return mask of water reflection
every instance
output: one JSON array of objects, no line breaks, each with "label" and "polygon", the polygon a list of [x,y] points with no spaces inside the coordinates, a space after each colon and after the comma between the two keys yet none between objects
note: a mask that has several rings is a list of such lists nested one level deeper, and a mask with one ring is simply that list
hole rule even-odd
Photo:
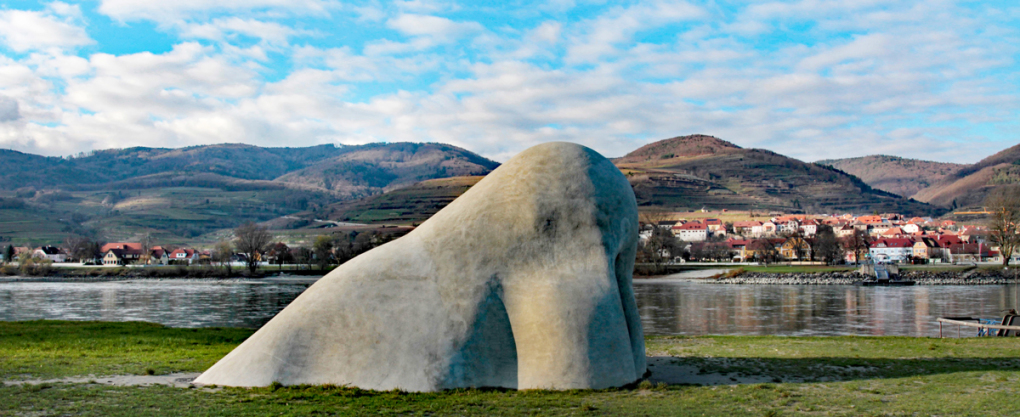
[{"label": "water reflection", "polygon": [[[709,285],[686,282],[639,282],[635,283],[635,292],[646,335],[700,335],[715,334],[748,335],[883,335],[934,336],[939,331],[935,318],[941,316],[969,316],[996,317],[1016,305],[1016,286],[955,286],[886,288],[850,286]],[[155,322],[175,327],[202,327],[217,326],[257,328],[264,324],[308,287],[308,283],[267,283],[200,281],[131,281],[98,283],[0,283],[0,321],[44,319],[123,321],[135,320]],[[968,336],[976,333],[967,328],[962,334]],[[946,334],[956,336],[955,326]]]},{"label": "water reflection", "polygon": [[[715,285],[684,282],[666,282],[642,283],[638,281],[634,288],[646,335],[695,335],[718,334],[745,335],[880,335],[935,336],[939,333],[935,319],[940,316],[960,316],[1001,317],[1006,309],[1016,307],[1015,286],[862,287],[858,286],[823,286]],[[966,330],[967,336],[975,332]]]},{"label": "water reflection", "polygon": [[241,283],[140,281],[136,282],[75,283],[0,283],[0,321],[45,319],[123,321],[144,321],[155,322],[174,327],[205,327],[216,326],[257,328],[264,324],[307,288],[309,284],[263,284]]}]

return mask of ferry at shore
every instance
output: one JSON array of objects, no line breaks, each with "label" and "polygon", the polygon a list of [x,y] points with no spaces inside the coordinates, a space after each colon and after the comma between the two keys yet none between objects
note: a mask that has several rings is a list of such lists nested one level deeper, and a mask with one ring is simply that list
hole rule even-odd
[{"label": "ferry at shore", "polygon": [[861,271],[870,277],[864,280],[860,284],[864,286],[911,286],[916,284],[915,280],[901,279],[896,266],[892,272],[886,264],[879,262],[870,262],[861,266]]}]

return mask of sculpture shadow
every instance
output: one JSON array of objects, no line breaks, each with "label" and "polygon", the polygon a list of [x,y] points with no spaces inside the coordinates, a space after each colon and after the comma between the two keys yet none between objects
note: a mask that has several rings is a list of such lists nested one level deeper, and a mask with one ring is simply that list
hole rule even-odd
[{"label": "sculpture shadow", "polygon": [[1020,358],[983,357],[957,358],[913,358],[905,359],[837,357],[789,358],[760,358],[756,357],[726,358],[651,356],[648,360],[651,373],[648,379],[654,383],[701,385],[729,385],[754,383],[819,382],[834,382],[860,380],[897,378],[978,371],[1020,371]]}]

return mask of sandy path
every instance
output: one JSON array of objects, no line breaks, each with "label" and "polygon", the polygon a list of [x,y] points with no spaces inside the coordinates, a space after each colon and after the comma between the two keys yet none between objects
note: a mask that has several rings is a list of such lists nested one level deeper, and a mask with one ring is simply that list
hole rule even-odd
[{"label": "sandy path", "polygon": [[23,385],[27,384],[32,385],[62,383],[93,383],[102,385],[123,386],[138,386],[165,385],[184,388],[188,387],[194,379],[198,377],[201,373],[174,373],[165,375],[121,375],[97,377],[95,376],[73,377],[54,379],[14,380],[7,380],[3,381],[3,385]]},{"label": "sandy path", "polygon": [[[653,383],[708,385],[725,385],[762,383],[775,382],[772,376],[760,375],[744,376],[733,373],[701,373],[699,366],[683,364],[682,359],[668,356],[648,356],[647,360],[651,374],[648,379]],[[201,373],[174,373],[165,375],[120,375],[99,377],[93,376],[73,377],[54,379],[8,380],[3,381],[3,385],[31,385],[61,383],[93,383],[101,385],[120,386],[139,386],[164,385],[182,388],[188,388]],[[796,382],[788,379],[783,382]]]},{"label": "sandy path", "polygon": [[728,272],[731,268],[715,268],[713,269],[704,269],[687,271],[679,273],[662,276],[658,276],[653,278],[637,278],[633,279],[633,284],[670,282],[703,279],[711,277],[718,274],[722,274]]}]

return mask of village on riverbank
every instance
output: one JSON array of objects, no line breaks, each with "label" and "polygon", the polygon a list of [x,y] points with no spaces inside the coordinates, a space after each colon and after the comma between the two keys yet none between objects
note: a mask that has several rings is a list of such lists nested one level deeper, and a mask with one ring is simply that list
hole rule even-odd
[{"label": "village on riverbank", "polygon": [[[749,214],[750,219],[732,221],[714,217],[685,217],[685,213],[657,213],[641,218],[640,245],[648,262],[657,257],[657,261],[669,263],[698,262],[823,262],[828,265],[851,264],[868,259],[879,262],[920,264],[999,263],[1003,261],[1000,247],[989,239],[989,231],[986,226],[922,217],[909,218],[895,213],[856,216],[852,214],[831,215],[780,214],[770,216]],[[31,258],[50,261],[55,264],[71,263],[111,266],[232,264],[240,267],[247,263],[246,254],[236,250],[228,240],[211,247],[193,247],[159,244],[149,240],[122,242],[103,242],[69,236],[64,245],[35,247],[9,246],[0,255],[0,262]],[[262,264],[285,265],[317,263],[322,257],[332,261],[345,258],[349,251],[361,252],[409,232],[414,227],[400,227],[388,233],[358,233],[322,235],[309,247],[288,245],[282,241],[273,242],[254,254]],[[1020,253],[1014,251],[1011,261],[1020,259]],[[725,211],[710,214],[735,215]]]},{"label": "village on riverbank", "polygon": [[[987,225],[959,224],[952,220],[941,220],[928,217],[908,217],[894,213],[855,216],[851,214],[832,215],[780,214],[755,216],[752,212],[742,220],[731,213],[721,212],[732,219],[727,220],[717,217],[688,217],[686,213],[659,213],[643,216],[639,261],[670,264],[694,262],[749,262],[765,264],[784,262],[802,264],[813,263],[827,265],[854,264],[867,260],[883,263],[924,264],[1003,263],[1002,250],[991,237]],[[1020,254],[1014,251],[1010,260],[1017,260]]]}]

